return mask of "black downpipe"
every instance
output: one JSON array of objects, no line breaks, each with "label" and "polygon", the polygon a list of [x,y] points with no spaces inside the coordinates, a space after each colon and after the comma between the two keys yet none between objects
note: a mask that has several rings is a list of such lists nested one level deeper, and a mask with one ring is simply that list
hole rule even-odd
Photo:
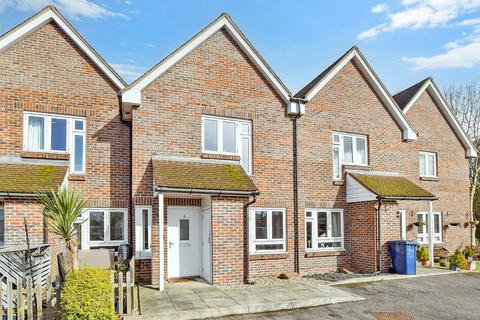
[{"label": "black downpipe", "polygon": [[299,207],[298,184],[298,154],[297,150],[298,148],[297,125],[297,119],[301,116],[300,111],[293,119],[293,168],[294,206],[294,272],[300,273],[299,252],[299,232],[298,213]]},{"label": "black downpipe", "polygon": [[253,193],[253,199],[245,204],[244,205],[244,231],[245,229],[244,236],[245,236],[244,243],[244,283],[250,283],[249,274],[249,261],[250,263],[249,256],[249,218],[248,207],[253,204],[257,201],[257,195]]},{"label": "black downpipe", "polygon": [[133,108],[132,110],[132,119],[130,123],[128,124],[130,133],[130,143],[129,150],[130,148],[129,157],[129,163],[130,161],[129,170],[129,208],[130,214],[128,215],[129,217],[130,228],[129,237],[129,244],[133,245],[133,234],[132,230],[136,229],[135,228],[134,225],[134,221],[133,217],[134,213],[133,194]]},{"label": "black downpipe", "polygon": [[378,198],[378,207],[376,211],[377,211],[377,262],[377,271],[381,271],[382,269],[382,264],[381,260],[382,256],[381,251],[381,210],[382,200]]}]

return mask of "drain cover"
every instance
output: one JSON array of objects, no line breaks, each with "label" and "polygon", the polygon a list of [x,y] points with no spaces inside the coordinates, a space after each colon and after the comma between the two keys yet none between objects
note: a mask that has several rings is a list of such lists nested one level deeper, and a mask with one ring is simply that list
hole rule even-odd
[{"label": "drain cover", "polygon": [[406,313],[398,312],[369,312],[369,314],[373,316],[376,320],[414,320],[416,319]]}]

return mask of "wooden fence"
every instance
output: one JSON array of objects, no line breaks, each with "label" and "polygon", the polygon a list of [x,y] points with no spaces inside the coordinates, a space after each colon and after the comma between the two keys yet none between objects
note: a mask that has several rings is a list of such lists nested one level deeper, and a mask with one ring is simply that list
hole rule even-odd
[{"label": "wooden fence", "polygon": [[46,285],[42,287],[42,278],[40,274],[36,279],[27,278],[26,280],[21,279],[15,280],[8,276],[0,278],[1,282],[6,284],[6,288],[0,285],[0,295],[3,299],[3,315],[9,320],[13,320],[14,316],[18,320],[30,320],[51,319],[57,319],[60,300],[60,288],[59,284],[60,279],[55,279],[56,287],[52,287],[52,280],[50,276],[47,276]]},{"label": "wooden fence", "polygon": [[121,316],[125,314],[130,315],[138,310],[138,289],[135,285],[135,260],[133,257],[130,262],[130,267],[128,271],[124,273],[124,272],[111,271],[111,281],[113,288],[113,298],[112,303],[117,313]]}]

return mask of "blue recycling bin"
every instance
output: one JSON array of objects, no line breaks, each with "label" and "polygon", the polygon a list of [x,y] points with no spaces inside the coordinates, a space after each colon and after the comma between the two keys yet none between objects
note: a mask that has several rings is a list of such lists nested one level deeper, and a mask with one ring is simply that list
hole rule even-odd
[{"label": "blue recycling bin", "polygon": [[389,241],[390,250],[392,261],[392,265],[394,273],[412,275],[416,274],[416,256],[417,242],[400,240],[398,241]]}]

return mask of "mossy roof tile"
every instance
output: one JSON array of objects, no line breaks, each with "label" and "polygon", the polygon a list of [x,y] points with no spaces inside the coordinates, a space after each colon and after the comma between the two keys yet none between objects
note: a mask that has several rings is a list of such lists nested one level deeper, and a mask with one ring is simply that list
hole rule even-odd
[{"label": "mossy roof tile", "polygon": [[155,184],[158,187],[184,189],[207,190],[237,191],[242,192],[255,192],[258,190],[253,182],[240,165],[233,164],[192,161],[160,160],[153,160],[153,164]]},{"label": "mossy roof tile", "polygon": [[0,163],[0,192],[5,193],[33,193],[51,188],[58,188],[62,183],[65,177],[68,167],[59,165],[31,164],[22,164]]},{"label": "mossy roof tile", "polygon": [[370,174],[366,174],[350,173],[351,176],[366,188],[380,197],[403,198],[427,198],[425,199],[436,198],[433,194],[412,182],[401,176],[378,175]]}]

